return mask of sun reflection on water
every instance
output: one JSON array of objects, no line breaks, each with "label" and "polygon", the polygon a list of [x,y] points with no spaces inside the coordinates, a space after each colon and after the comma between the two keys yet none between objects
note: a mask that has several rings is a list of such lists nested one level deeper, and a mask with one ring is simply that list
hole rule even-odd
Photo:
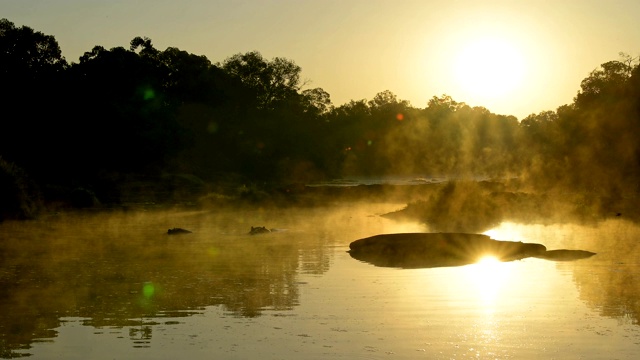
[{"label": "sun reflection on water", "polygon": [[[482,302],[486,309],[495,308],[501,294],[503,294],[507,285],[510,280],[510,264],[500,261],[496,256],[488,254],[480,257],[476,264],[469,266],[469,273],[470,279],[478,293],[478,297]],[[523,237],[517,223],[503,222],[498,226],[483,233],[493,239],[503,241],[523,241]]]},{"label": "sun reflection on water", "polygon": [[477,263],[469,266],[468,271],[469,279],[477,293],[478,299],[481,300],[483,305],[487,307],[493,307],[509,277],[509,272],[505,264],[492,255],[484,255],[479,259]]}]

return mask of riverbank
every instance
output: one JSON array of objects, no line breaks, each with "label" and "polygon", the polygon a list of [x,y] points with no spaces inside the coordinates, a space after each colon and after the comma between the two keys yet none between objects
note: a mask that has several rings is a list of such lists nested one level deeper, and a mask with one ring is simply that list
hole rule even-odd
[{"label": "riverbank", "polygon": [[[637,207],[638,194],[601,194],[594,192],[585,193],[556,189],[546,191],[534,190],[518,179],[499,179],[452,180],[445,178],[410,178],[350,179],[308,184],[296,183],[257,183],[243,177],[225,174],[212,181],[205,181],[189,174],[164,174],[159,176],[139,176],[115,177],[101,186],[79,187],[43,186],[38,193],[31,185],[32,191],[21,195],[30,207],[28,216],[5,212],[3,218],[31,218],[47,213],[80,209],[107,210],[117,209],[185,207],[211,209],[234,207],[313,207],[342,202],[367,202],[371,203],[390,202],[406,204],[404,209],[384,216],[392,218],[415,220],[427,224],[436,231],[462,231],[477,232],[505,221],[552,223],[559,221],[591,222],[609,218],[622,218],[640,223],[640,212]],[[39,207],[37,212],[34,203]]]}]

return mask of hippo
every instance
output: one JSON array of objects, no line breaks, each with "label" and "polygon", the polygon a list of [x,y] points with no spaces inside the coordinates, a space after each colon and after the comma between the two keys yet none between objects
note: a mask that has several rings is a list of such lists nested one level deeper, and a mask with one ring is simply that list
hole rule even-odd
[{"label": "hippo", "polygon": [[168,235],[173,235],[188,234],[193,232],[191,231],[180,228],[172,228],[167,231]]},{"label": "hippo", "polygon": [[263,226],[261,227],[254,227],[252,226],[250,231],[249,234],[252,235],[263,234],[267,233],[271,233],[272,231]]}]

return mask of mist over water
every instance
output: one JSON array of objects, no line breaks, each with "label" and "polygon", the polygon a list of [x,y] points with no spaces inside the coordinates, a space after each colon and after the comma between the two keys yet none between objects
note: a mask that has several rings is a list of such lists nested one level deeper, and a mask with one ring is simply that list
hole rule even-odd
[{"label": "mist over water", "polygon": [[[63,213],[28,222],[0,223],[2,264],[1,330],[3,358],[28,353],[44,359],[53,354],[66,358],[80,358],[90,351],[92,358],[130,357],[155,359],[175,352],[194,359],[213,354],[228,358],[242,358],[260,351],[268,358],[346,356],[382,357],[391,354],[404,358],[485,354],[538,359],[541,354],[567,354],[578,351],[586,355],[604,354],[593,346],[615,341],[618,355],[638,351],[640,309],[635,305],[639,287],[637,238],[640,228],[633,223],[619,218],[593,224],[531,224],[504,221],[485,232],[496,239],[544,243],[550,248],[585,248],[599,253],[595,257],[573,262],[556,262],[539,259],[528,259],[482,268],[476,265],[447,268],[403,270],[381,268],[352,259],[346,251],[351,241],[378,234],[432,231],[426,223],[381,216],[404,208],[403,202],[346,202],[314,207],[267,208],[259,207]],[[264,226],[278,231],[259,235],[249,235],[250,226]],[[167,235],[167,229],[177,227],[191,230],[191,234]],[[564,326],[564,335],[549,340],[548,331]]]},{"label": "mist over water", "polygon": [[[31,222],[6,222],[1,224],[2,248],[3,336],[9,351],[13,345],[29,344],[33,337],[51,338],[60,324],[60,318],[69,316],[86,318],[84,323],[95,327],[128,325],[146,316],[186,316],[207,306],[222,305],[225,310],[239,316],[256,317],[266,310],[290,310],[300,302],[296,278],[299,272],[306,274],[322,274],[328,270],[334,245],[347,243],[356,237],[368,235],[373,231],[385,232],[400,229],[399,225],[379,222],[374,215],[398,207],[382,204],[369,207],[339,209],[330,207],[291,211],[274,209],[245,209],[87,213],[60,214]],[[279,231],[258,236],[249,235],[250,226],[268,226]],[[189,229],[194,233],[174,236],[167,235],[167,229],[174,227]],[[417,232],[421,226],[407,227]]]},{"label": "mist over water", "polygon": [[[23,114],[0,123],[0,357],[32,356],[36,358],[255,358],[382,358],[629,358],[640,353],[638,290],[640,221],[637,201],[640,190],[640,59],[626,55],[601,65],[583,80],[573,103],[519,119],[457,101],[444,93],[416,108],[387,89],[368,99],[335,106],[324,89],[304,89],[300,67],[286,58],[265,59],[258,51],[232,55],[220,64],[176,48],[156,49],[149,38],[135,37],[127,47],[95,47],[75,63],[67,64],[54,37],[0,18],[6,84],[2,88],[7,114]],[[399,262],[360,261],[347,252],[352,241],[377,235],[415,232],[454,233],[463,239],[494,238],[552,250],[589,252],[580,259],[522,256],[500,261],[443,262],[429,269],[420,261],[410,269],[400,269]],[[432,246],[433,257],[442,256],[444,246]],[[407,254],[421,258],[416,248],[408,247]],[[264,227],[263,234],[249,234],[254,227]],[[383,252],[380,258],[403,257]],[[168,229],[187,229],[171,236]],[[33,96],[33,88],[48,96]]]}]

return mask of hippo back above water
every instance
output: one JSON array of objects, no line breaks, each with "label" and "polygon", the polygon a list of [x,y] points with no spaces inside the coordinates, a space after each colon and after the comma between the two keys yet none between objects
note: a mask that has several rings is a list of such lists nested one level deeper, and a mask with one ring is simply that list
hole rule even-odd
[{"label": "hippo back above water", "polygon": [[250,231],[249,234],[251,235],[255,235],[262,234],[271,233],[272,231],[263,226],[261,227],[254,227],[252,226]]}]

